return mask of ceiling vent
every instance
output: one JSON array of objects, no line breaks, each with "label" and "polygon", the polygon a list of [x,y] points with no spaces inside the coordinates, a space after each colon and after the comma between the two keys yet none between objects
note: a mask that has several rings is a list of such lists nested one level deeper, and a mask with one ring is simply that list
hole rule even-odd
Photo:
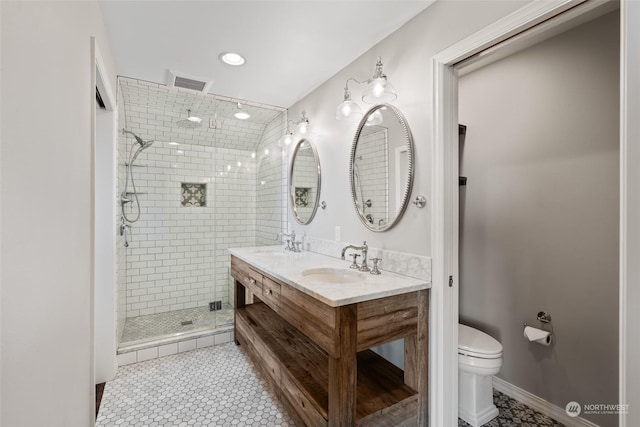
[{"label": "ceiling vent", "polygon": [[208,80],[204,78],[174,71],[168,69],[167,84],[168,87],[178,87],[200,92],[204,93],[208,93],[210,88],[213,83],[213,80]]}]

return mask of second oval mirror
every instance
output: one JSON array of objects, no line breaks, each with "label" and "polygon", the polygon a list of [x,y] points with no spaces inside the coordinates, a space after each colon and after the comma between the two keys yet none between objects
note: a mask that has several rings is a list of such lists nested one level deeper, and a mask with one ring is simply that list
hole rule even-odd
[{"label": "second oval mirror", "polygon": [[305,225],[311,222],[317,210],[319,201],[321,182],[321,172],[319,159],[316,148],[309,140],[301,139],[294,149],[292,157],[289,175],[290,197],[290,202],[293,213],[298,223]]},{"label": "second oval mirror", "polygon": [[379,232],[388,230],[398,222],[406,208],[413,184],[414,162],[413,138],[404,116],[394,106],[382,104],[373,107],[363,117],[358,127],[352,146],[350,164],[350,175],[352,199],[359,218],[368,229]]}]

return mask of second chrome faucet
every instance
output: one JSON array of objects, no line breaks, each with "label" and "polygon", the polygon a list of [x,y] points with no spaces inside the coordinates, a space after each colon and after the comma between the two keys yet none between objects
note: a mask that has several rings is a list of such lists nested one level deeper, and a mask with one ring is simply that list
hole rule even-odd
[{"label": "second chrome faucet", "polygon": [[295,252],[301,252],[301,248],[302,242],[298,242],[294,239],[296,239],[296,234],[293,230],[291,234],[283,233],[279,233],[276,237],[276,241],[281,235],[284,239],[284,237],[288,237],[291,238],[286,240],[287,244],[287,245],[284,250]]},{"label": "second chrome faucet", "polygon": [[362,246],[358,246],[350,245],[346,246],[342,249],[341,258],[343,261],[345,258],[345,254],[347,250],[352,249],[361,251],[362,257],[362,263],[359,267],[356,261],[357,256],[354,256],[354,260],[351,268],[356,268],[360,271],[366,272],[371,271],[367,263],[367,259],[368,247],[364,240]]}]

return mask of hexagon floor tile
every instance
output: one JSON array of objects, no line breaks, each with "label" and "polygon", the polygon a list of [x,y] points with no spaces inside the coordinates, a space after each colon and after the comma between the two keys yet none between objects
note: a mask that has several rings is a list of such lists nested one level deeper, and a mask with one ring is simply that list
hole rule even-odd
[{"label": "hexagon floor tile", "polygon": [[[252,363],[233,342],[222,345],[200,349],[126,366],[119,368],[116,378],[106,384],[95,427],[133,427],[232,426],[294,427],[293,422],[280,403],[254,368]],[[494,401],[501,414],[485,426],[490,427],[530,426],[534,427],[551,426],[562,427],[556,421],[494,390]],[[459,426],[469,426],[464,421],[459,420]]]},{"label": "hexagon floor tile", "polygon": [[220,426],[246,426],[293,427],[294,423],[261,377],[256,374],[251,362],[232,342],[169,356],[119,368],[115,379],[106,384],[96,423],[96,427],[135,427]]}]

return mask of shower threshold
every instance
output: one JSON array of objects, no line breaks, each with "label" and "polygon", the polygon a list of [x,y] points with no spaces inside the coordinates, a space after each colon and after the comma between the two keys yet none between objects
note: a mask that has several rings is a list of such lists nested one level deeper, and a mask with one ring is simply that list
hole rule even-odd
[{"label": "shower threshold", "polygon": [[233,309],[228,305],[221,310],[211,312],[207,307],[200,307],[140,316],[126,319],[121,341],[116,353],[121,354],[156,346],[163,345],[214,334],[227,332],[233,330]]}]

